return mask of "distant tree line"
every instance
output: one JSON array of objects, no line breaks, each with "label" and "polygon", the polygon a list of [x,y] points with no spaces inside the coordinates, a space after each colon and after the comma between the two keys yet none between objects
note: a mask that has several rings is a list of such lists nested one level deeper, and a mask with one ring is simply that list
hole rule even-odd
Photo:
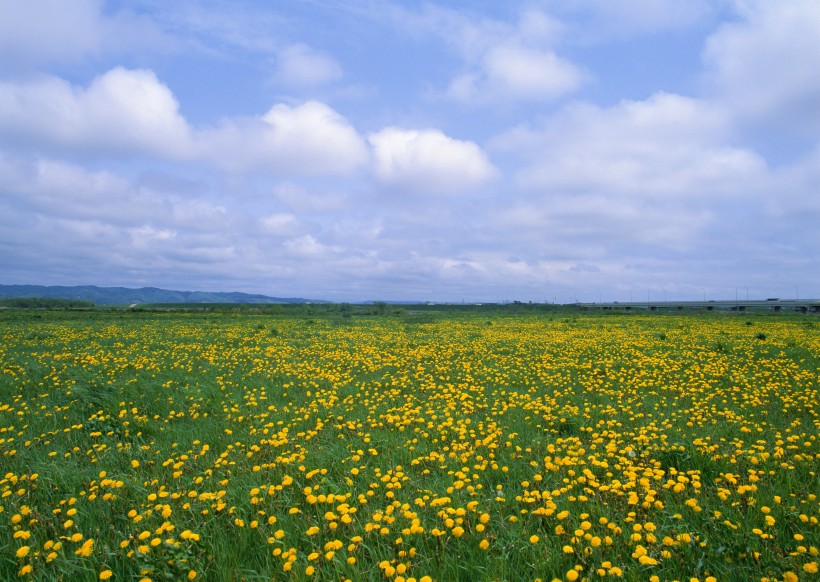
[{"label": "distant tree line", "polygon": [[12,308],[33,309],[78,308],[91,308],[96,307],[94,303],[90,301],[67,299],[58,299],[30,297],[32,298],[16,298],[0,299],[0,306]]}]

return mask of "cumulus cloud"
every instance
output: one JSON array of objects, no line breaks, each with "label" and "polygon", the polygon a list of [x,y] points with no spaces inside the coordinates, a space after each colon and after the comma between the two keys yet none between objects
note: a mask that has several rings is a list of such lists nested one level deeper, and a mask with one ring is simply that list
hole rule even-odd
[{"label": "cumulus cloud", "polygon": [[298,105],[276,104],[258,118],[226,118],[216,128],[192,129],[179,111],[179,104],[171,90],[150,70],[133,70],[117,67],[97,77],[86,87],[73,86],[61,78],[49,77],[22,83],[0,82],[0,141],[18,147],[24,144],[104,157],[138,155],[176,160],[207,161],[229,171],[258,171],[279,175],[313,175],[350,173],[367,162],[368,154],[364,140],[345,118],[324,103],[311,101]]},{"label": "cumulus cloud", "polygon": [[135,202],[133,212],[128,213],[131,221],[145,211],[145,206],[141,204],[137,192],[130,189],[128,183],[111,172],[101,171],[92,173],[77,165],[59,161],[45,159],[32,162],[16,160],[6,156],[0,156],[0,179],[5,197],[19,208],[25,208],[34,214],[69,219],[86,219],[117,223],[125,217],[123,203],[129,199]]},{"label": "cumulus cloud", "polygon": [[340,114],[321,102],[310,101],[297,106],[282,104],[274,105],[263,117],[248,119],[228,119],[215,128],[201,132],[201,153],[224,168],[232,171],[261,170],[276,174],[297,175],[341,174],[352,172],[367,162],[367,148],[356,130]]},{"label": "cumulus cloud", "polygon": [[394,7],[388,11],[392,20],[404,30],[436,37],[451,47],[463,61],[462,71],[453,76],[443,93],[445,97],[464,103],[485,105],[502,103],[506,105],[522,102],[546,102],[571,94],[587,81],[588,75],[583,68],[557,53],[564,31],[564,25],[543,11],[535,9],[522,10],[514,22],[478,16],[465,10],[461,11],[427,4],[417,11]]},{"label": "cumulus cloud", "polygon": [[740,20],[720,27],[708,40],[703,58],[707,69],[707,79],[728,108],[745,123],[814,134],[820,129],[820,76],[806,67],[805,63],[820,63],[820,4],[813,0],[785,0],[777,2],[752,0],[739,4]]},{"label": "cumulus cloud", "polygon": [[551,51],[539,50],[513,45],[499,45],[488,50],[481,60],[480,65],[474,70],[456,77],[451,83],[446,94],[450,97],[465,102],[491,102],[503,100],[528,101],[549,101],[571,93],[578,89],[586,78],[580,68],[569,61],[561,58]]},{"label": "cumulus cloud", "polygon": [[516,229],[513,236],[542,236],[548,231],[551,248],[570,242],[577,248],[561,251],[577,255],[581,248],[600,261],[614,253],[620,257],[644,254],[649,247],[654,254],[690,251],[725,236],[709,231],[720,222],[725,230],[727,215],[743,221],[759,206],[764,193],[760,186],[769,180],[770,171],[764,160],[752,150],[730,145],[731,127],[722,109],[704,101],[661,92],[644,101],[625,101],[608,108],[585,104],[570,105],[540,128],[520,128],[496,139],[490,147],[515,151],[528,159],[518,176],[518,185],[527,194],[494,215],[493,223],[500,232]]},{"label": "cumulus cloud", "polygon": [[467,191],[480,187],[496,174],[496,170],[480,147],[473,142],[454,139],[437,130],[409,130],[390,127],[367,136],[373,151],[373,171],[376,179],[388,186],[418,194],[433,193],[455,193]]},{"label": "cumulus cloud", "polygon": [[737,195],[742,189],[741,185],[765,170],[765,163],[753,151],[728,145],[729,127],[723,111],[708,102],[672,94],[659,93],[643,101],[624,101],[609,109],[587,104],[575,104],[553,119],[541,130],[518,129],[500,138],[494,144],[501,148],[524,148],[538,153],[533,156],[533,162],[519,177],[526,188],[570,192],[617,192],[624,196],[657,198]]},{"label": "cumulus cloud", "polygon": [[330,56],[317,51],[306,45],[300,43],[288,46],[280,51],[278,57],[278,68],[276,74],[276,80],[289,86],[302,87],[312,87],[336,81],[342,78],[343,73],[340,65]]},{"label": "cumulus cloud", "polygon": [[144,275],[172,280],[184,271],[190,276],[201,266],[218,262],[227,264],[233,259],[235,233],[240,229],[235,217],[222,205],[203,199],[182,198],[145,189],[110,171],[91,171],[76,164],[46,159],[35,161],[13,159],[0,155],[0,180],[4,195],[0,197],[2,268],[5,273],[13,273],[34,260],[42,270],[44,280],[69,282],[116,280],[117,274],[126,272],[131,281]]},{"label": "cumulus cloud", "polygon": [[18,84],[7,82],[0,83],[0,129],[7,140],[35,142],[47,145],[89,152],[143,153],[174,158],[187,157],[190,149],[188,125],[179,112],[179,104],[170,89],[158,80],[151,70],[130,70],[117,67],[95,78],[87,88],[78,88],[57,77],[44,77],[37,80]]},{"label": "cumulus cloud", "polygon": [[24,208],[35,215],[52,220],[69,220],[104,223],[116,228],[141,228],[149,224],[159,232],[164,229],[180,229],[206,232],[227,225],[227,211],[224,206],[194,197],[184,198],[138,186],[114,172],[102,170],[92,171],[80,165],[59,160],[43,159],[32,161],[16,159],[0,154],[0,181],[6,198],[18,208]]}]

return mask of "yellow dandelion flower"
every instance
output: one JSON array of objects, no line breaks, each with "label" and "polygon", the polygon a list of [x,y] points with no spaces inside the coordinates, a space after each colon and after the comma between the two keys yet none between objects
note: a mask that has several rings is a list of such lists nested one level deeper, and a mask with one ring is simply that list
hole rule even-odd
[{"label": "yellow dandelion flower", "polygon": [[77,555],[81,557],[88,557],[93,553],[94,549],[94,539],[89,539],[84,542],[82,546],[74,552],[76,556]]}]

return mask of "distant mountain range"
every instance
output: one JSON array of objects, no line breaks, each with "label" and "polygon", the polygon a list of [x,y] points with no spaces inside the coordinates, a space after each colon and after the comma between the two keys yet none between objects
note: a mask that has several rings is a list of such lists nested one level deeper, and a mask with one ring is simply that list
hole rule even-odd
[{"label": "distant mountain range", "polygon": [[301,303],[328,303],[325,301],[310,300],[302,298],[279,298],[256,294],[231,292],[176,291],[150,287],[136,289],[119,287],[18,285],[0,285],[0,299],[11,298],[32,298],[63,299],[90,301],[98,305],[124,305],[154,303],[236,303],[240,304]]}]

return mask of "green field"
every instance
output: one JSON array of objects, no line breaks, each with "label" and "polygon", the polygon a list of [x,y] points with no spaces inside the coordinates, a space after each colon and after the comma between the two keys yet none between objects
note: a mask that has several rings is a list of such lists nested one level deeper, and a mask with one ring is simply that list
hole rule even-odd
[{"label": "green field", "polygon": [[252,312],[0,311],[0,579],[73,580],[462,580],[820,580],[820,475],[820,322],[812,314],[589,314],[569,312],[416,312],[387,309]]}]

